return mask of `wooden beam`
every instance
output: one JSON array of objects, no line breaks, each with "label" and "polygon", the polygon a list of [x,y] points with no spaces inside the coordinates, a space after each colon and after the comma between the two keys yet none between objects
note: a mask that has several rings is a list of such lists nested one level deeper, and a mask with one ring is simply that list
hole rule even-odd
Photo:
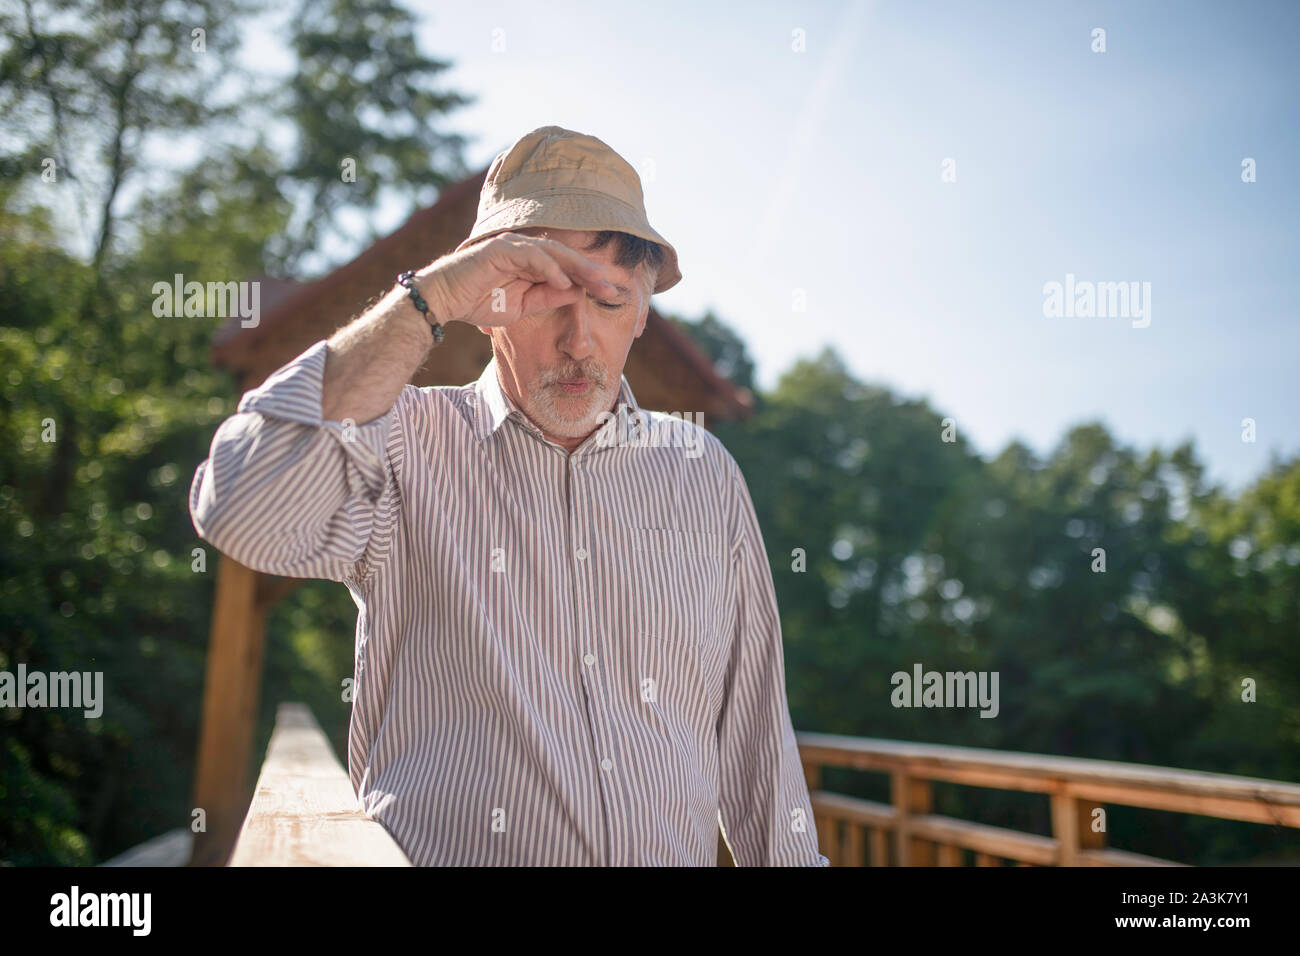
[{"label": "wooden beam", "polygon": [[885,830],[878,828],[871,828],[869,835],[870,867],[884,867],[889,866],[888,844],[888,834]]},{"label": "wooden beam", "polygon": [[1057,864],[1061,866],[1079,866],[1077,855],[1080,848],[1078,802],[1062,790],[1050,795],[1050,804],[1053,834],[1057,844],[1058,854]]},{"label": "wooden beam", "polygon": [[827,858],[831,866],[840,866],[839,840],[838,835],[838,822],[835,818],[824,815],[819,816],[815,815],[819,852]]},{"label": "wooden beam", "polygon": [[892,830],[897,824],[898,813],[893,806],[850,796],[815,790],[810,793],[814,815],[819,818],[823,816],[852,822],[864,826]]},{"label": "wooden beam", "polygon": [[259,574],[257,597],[257,605],[263,613],[269,612],[272,607],[307,581],[309,579],[284,577],[266,574]]},{"label": "wooden beam", "polygon": [[915,778],[904,772],[896,772],[891,777],[891,798],[896,814],[896,854],[899,866],[933,866],[937,862],[934,844],[928,840],[914,836],[912,823],[913,815],[930,815],[933,805],[933,791],[929,781]]},{"label": "wooden beam", "polygon": [[930,841],[931,845],[950,845],[997,857],[1046,866],[1055,865],[1059,852],[1055,839],[940,815],[914,815],[908,822],[914,839]]},{"label": "wooden beam", "polygon": [[259,699],[262,668],[265,618],[257,603],[259,573],[223,555],[219,562],[206,667],[200,739],[192,806],[204,810],[206,830],[196,833],[191,866],[219,866],[225,864],[237,836],[249,800],[248,773]]},{"label": "wooden beam", "polygon": [[1081,782],[1067,784],[1067,792],[1093,806],[1113,804],[1231,819],[1276,826],[1300,827],[1300,805],[1278,802],[1264,794],[1227,797],[1190,792],[1174,783],[1168,790],[1150,787],[1138,787],[1121,784],[1112,785],[1100,783]]},{"label": "wooden beam", "polygon": [[1108,803],[1203,815],[1300,828],[1300,784],[1281,781],[1102,760],[984,750],[972,748],[824,734],[796,733],[802,761],[821,766],[906,774],[914,778],[1001,789],[1047,793],[1064,792],[1097,805]]},{"label": "wooden beam", "polygon": [[229,863],[233,866],[411,866],[410,861],[382,825],[365,816],[347,774],[308,708],[300,703],[281,704],[255,794]]},{"label": "wooden beam", "polygon": [[840,851],[840,866],[863,867],[864,843],[864,827],[859,824],[845,822],[844,827],[844,836]]}]

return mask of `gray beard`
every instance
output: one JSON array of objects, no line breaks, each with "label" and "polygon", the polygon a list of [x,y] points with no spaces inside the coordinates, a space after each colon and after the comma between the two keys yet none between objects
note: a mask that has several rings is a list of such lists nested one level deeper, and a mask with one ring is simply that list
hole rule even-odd
[{"label": "gray beard", "polygon": [[[538,386],[529,393],[530,413],[537,425],[550,434],[566,438],[577,438],[586,436],[597,427],[600,414],[611,409],[616,393],[607,386],[602,384],[593,389],[591,394],[583,398],[580,404],[565,400],[558,386]],[[570,407],[566,410],[561,405],[561,401]]]}]

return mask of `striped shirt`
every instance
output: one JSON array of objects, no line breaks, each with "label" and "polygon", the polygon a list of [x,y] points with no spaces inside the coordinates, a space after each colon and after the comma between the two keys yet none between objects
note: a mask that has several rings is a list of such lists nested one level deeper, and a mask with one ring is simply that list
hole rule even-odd
[{"label": "striped shirt", "polygon": [[741,470],[715,437],[688,419],[640,410],[624,377],[610,420],[570,454],[543,436],[501,389],[494,360],[475,383],[458,387],[405,387],[389,412],[364,426],[321,419],[326,343],[321,340],[242,398],[236,413],[221,424],[191,486],[190,508],[197,533],[230,557],[254,569],[285,576],[325,578],[346,583],[358,607],[348,759],[350,777],[365,813],[385,827],[415,865],[716,865],[719,822],[737,865],[824,866],[787,704],[778,608],[760,530]]}]

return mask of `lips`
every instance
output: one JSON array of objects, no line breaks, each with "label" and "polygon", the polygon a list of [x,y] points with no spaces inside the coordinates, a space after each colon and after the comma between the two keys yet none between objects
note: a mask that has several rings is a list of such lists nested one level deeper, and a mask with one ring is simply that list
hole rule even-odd
[{"label": "lips", "polygon": [[566,393],[575,395],[582,394],[589,390],[593,384],[590,380],[574,380],[570,381],[560,381],[558,384],[563,388]]}]

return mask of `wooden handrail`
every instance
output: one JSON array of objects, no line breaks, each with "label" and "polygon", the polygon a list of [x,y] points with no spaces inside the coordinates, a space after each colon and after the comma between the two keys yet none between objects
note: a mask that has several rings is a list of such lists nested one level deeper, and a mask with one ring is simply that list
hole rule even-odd
[{"label": "wooden handrail", "polygon": [[303,704],[285,703],[278,708],[276,722],[254,796],[230,860],[230,866],[410,866],[410,861],[385,829],[363,813],[347,775],[309,709]]},{"label": "wooden handrail", "polygon": [[[969,850],[977,867],[994,865],[1165,866],[1182,864],[1106,847],[1105,834],[1094,827],[1095,810],[1109,803],[1300,828],[1300,785],[1265,779],[1098,760],[810,733],[796,734],[822,849],[833,865],[962,865]],[[307,706],[282,703],[256,790],[230,861],[231,866],[411,865],[408,859],[384,828],[364,815],[344,770]],[[1050,798],[1053,836],[1047,837],[934,814],[932,783],[941,782],[1045,794]],[[892,803],[885,804],[822,790],[821,771],[827,766],[890,774]]]},{"label": "wooden handrail", "polygon": [[[921,865],[962,865],[965,850],[973,851],[976,865],[1000,865],[1003,859],[1023,865],[1106,866],[1167,866],[1175,863],[1105,847],[1105,832],[1094,825],[1097,809],[1113,804],[1300,828],[1300,785],[1272,780],[1100,760],[811,733],[796,734],[823,853],[836,865]],[[1050,798],[1053,836],[1047,837],[932,814],[932,784],[936,781],[1045,794]],[[836,767],[890,774],[891,804],[882,804],[821,790],[821,769]]]}]

